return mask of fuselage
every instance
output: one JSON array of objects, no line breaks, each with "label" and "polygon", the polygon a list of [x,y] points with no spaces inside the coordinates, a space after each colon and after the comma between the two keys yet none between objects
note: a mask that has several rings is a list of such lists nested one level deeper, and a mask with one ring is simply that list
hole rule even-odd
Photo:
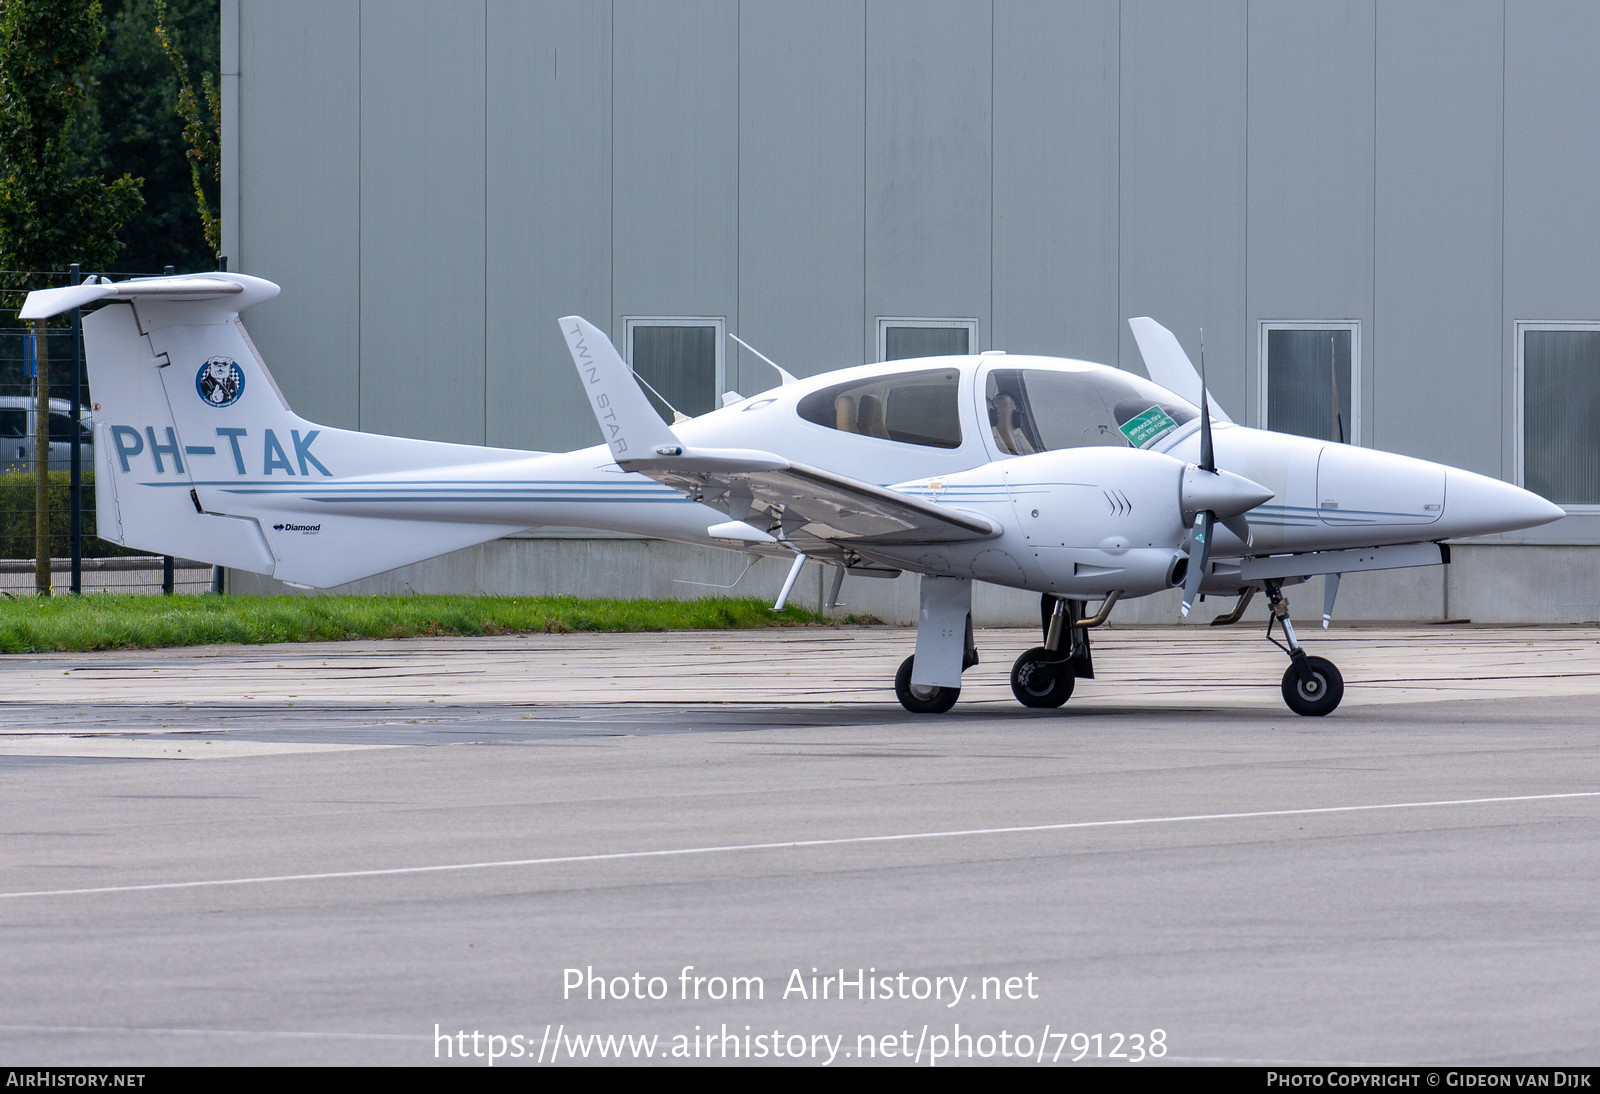
[{"label": "fuselage", "polygon": [[[867,553],[874,565],[971,576],[996,583],[1091,597],[1131,583],[1142,593],[1171,585],[1188,518],[1171,502],[1180,469],[1199,458],[1199,410],[1167,390],[1116,368],[1065,359],[987,354],[858,366],[772,389],[675,426],[678,436],[695,447],[753,449],[986,516],[1003,530],[990,541],[935,550],[904,546]],[[1274,496],[1248,513],[1249,543],[1219,524],[1212,552],[1215,559],[1444,540],[1543,523],[1561,512],[1527,491],[1473,473],[1391,453],[1221,423],[1214,430],[1217,466],[1266,487]],[[729,517],[649,478],[620,471],[604,445],[562,454],[531,454],[490,462],[345,477],[336,464],[339,431],[327,431],[328,476],[242,476],[235,490],[272,493],[277,509],[317,515],[369,515],[377,504],[391,518],[497,524],[512,528],[563,526],[601,529],[724,547],[752,547],[708,532]]]}]

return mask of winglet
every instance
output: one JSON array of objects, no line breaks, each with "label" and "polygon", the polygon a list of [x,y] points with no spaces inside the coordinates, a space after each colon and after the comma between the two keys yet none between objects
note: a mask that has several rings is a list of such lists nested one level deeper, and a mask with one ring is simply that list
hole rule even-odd
[{"label": "winglet", "polygon": [[638,385],[632,373],[603,332],[577,315],[561,318],[560,323],[580,379],[614,460],[622,467],[639,462],[654,462],[658,457],[682,454],[682,442],[650,404]]},{"label": "winglet", "polygon": [[634,375],[605,334],[579,316],[567,316],[560,322],[581,381],[616,464],[625,470],[644,473],[743,472],[774,470],[790,467],[789,461],[765,451],[741,449],[694,449],[687,447],[647,400]]},{"label": "winglet", "polygon": [[[1201,403],[1202,381],[1192,363],[1174,335],[1167,329],[1148,317],[1136,317],[1128,320],[1151,380],[1197,406]],[[1213,397],[1209,400],[1212,418],[1231,423],[1231,419]]]}]

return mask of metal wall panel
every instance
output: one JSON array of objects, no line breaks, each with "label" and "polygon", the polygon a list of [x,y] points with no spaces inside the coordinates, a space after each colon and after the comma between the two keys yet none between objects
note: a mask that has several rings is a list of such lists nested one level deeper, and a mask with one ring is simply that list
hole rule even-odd
[{"label": "metal wall panel", "polygon": [[[1361,328],[1362,393],[1369,391],[1373,309],[1375,0],[1288,5],[1254,0],[1249,8],[1248,225],[1249,404],[1236,411],[1236,420],[1256,422],[1261,372],[1256,331],[1260,320],[1360,320]],[[1359,417],[1369,421],[1365,405]]]},{"label": "metal wall panel", "polygon": [[1119,339],[1121,367],[1143,373],[1143,364],[1125,318],[1147,314],[1170,329],[1198,364],[1199,328],[1205,329],[1209,388],[1231,413],[1246,421],[1249,364],[1255,355],[1246,309],[1245,5],[1243,0],[1128,0],[1123,5],[1121,47],[1121,211]]},{"label": "metal wall panel", "polygon": [[871,360],[875,355],[877,315],[978,318],[980,348],[989,344],[992,192],[992,18],[990,5],[955,0],[877,0],[866,7],[866,320],[863,347]]},{"label": "metal wall panel", "polygon": [[666,5],[649,0],[617,0],[615,7],[613,170],[611,178],[614,214],[613,337],[620,349],[624,341],[620,315],[724,315],[737,330],[738,132],[738,10],[733,0],[684,0]]},{"label": "metal wall panel", "polygon": [[611,90],[611,7],[584,0],[490,0],[488,8],[486,249],[487,265],[485,312],[487,444],[562,452],[600,442],[601,436],[576,377],[557,319],[577,313],[606,328],[611,316]]},{"label": "metal wall panel", "polygon": [[[1600,140],[1596,140],[1596,111],[1600,104],[1600,6],[1586,0],[1522,0],[1505,6],[1505,283],[1507,320],[1600,320],[1600,216],[1596,215],[1600,188]],[[1508,321],[1505,346],[1510,361],[1512,330]]]},{"label": "metal wall panel", "polygon": [[297,411],[314,420],[349,429],[358,426],[360,385],[359,262],[359,70],[350,60],[359,54],[360,24],[358,0],[259,0],[239,4],[239,199],[236,214],[237,250],[228,257],[233,270],[271,279],[282,286],[282,296],[249,312],[248,327],[283,392]]},{"label": "metal wall panel", "polygon": [[[1505,292],[1503,334],[1505,360],[1515,361],[1515,325],[1518,320],[1600,321],[1600,219],[1595,212],[1600,189],[1600,141],[1594,140],[1596,103],[1600,103],[1600,69],[1594,60],[1600,40],[1600,7],[1576,0],[1543,0],[1506,6]],[[1515,537],[1523,540],[1592,541],[1600,538],[1600,516],[1586,514]],[[1517,422],[1508,423],[1503,464],[1509,470],[1516,465]],[[1516,406],[1513,369],[1507,368],[1506,407]]]},{"label": "metal wall panel", "polygon": [[[864,219],[865,3],[861,0],[824,0],[799,6],[787,0],[744,0],[739,15],[739,324],[732,330],[794,374],[802,376],[861,362],[861,333],[868,320],[864,312]],[[730,345],[729,384],[748,395],[778,382],[769,366]]]},{"label": "metal wall panel", "polygon": [[994,15],[994,129],[993,322],[988,343],[1011,352],[1043,353],[1106,362],[1116,361],[1122,317],[1118,315],[1118,183],[1119,7],[1115,0],[1093,0],[1066,6],[1051,0],[996,0]]},{"label": "metal wall panel", "polygon": [[1411,4],[1381,4],[1377,11],[1377,81],[1375,323],[1370,444],[1495,475],[1502,475],[1503,382],[1501,277],[1502,153],[1502,9],[1498,0],[1425,0]]},{"label": "metal wall panel", "polygon": [[484,314],[485,260],[485,0],[367,0],[363,3],[360,60],[361,160],[361,429],[481,444],[485,434]]}]

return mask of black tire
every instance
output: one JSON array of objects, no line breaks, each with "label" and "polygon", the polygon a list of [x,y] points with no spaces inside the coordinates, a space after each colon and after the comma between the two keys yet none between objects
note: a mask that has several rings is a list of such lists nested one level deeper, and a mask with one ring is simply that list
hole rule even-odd
[{"label": "black tire", "polygon": [[1292,663],[1282,679],[1282,694],[1287,705],[1295,713],[1304,716],[1321,716],[1331,713],[1341,702],[1344,689],[1342,676],[1334,663],[1319,657],[1307,657],[1304,663],[1310,675],[1310,680],[1302,679],[1301,669]]},{"label": "black tire", "polygon": [[895,680],[896,696],[904,708],[913,713],[924,714],[944,713],[951,709],[959,697],[961,688],[937,687],[913,689],[911,682],[914,658],[908,656],[899,668]]},{"label": "black tire", "polygon": [[1014,695],[1023,705],[1034,708],[1056,708],[1062,706],[1072,695],[1075,685],[1075,677],[1068,664],[1059,653],[1053,653],[1043,647],[1037,647],[1022,653],[1014,664],[1011,675],[1011,685]]}]

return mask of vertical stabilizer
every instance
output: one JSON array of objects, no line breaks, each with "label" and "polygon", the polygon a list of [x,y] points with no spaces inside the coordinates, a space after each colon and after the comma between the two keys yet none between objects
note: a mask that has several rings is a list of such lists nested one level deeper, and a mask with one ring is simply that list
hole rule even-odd
[{"label": "vertical stabilizer", "polygon": [[[1136,317],[1128,320],[1151,380],[1197,406],[1201,404],[1203,387],[1202,378],[1176,338],[1169,330],[1148,317]],[[1216,420],[1226,422],[1233,421],[1212,397],[1209,401],[1211,416]]]},{"label": "vertical stabilizer", "polygon": [[[96,283],[30,293],[22,315],[39,319],[74,307],[103,302],[83,323],[94,423],[98,530],[101,537],[154,553],[181,556],[273,576],[293,584],[328,587],[492,539],[527,526],[502,510],[451,506],[468,482],[489,469],[541,454],[376,435],[318,425],[293,413],[239,321],[238,309],[277,295],[277,285],[243,275],[224,273]],[[415,494],[419,486],[428,492],[428,511],[423,515],[383,516],[398,494]]]}]

